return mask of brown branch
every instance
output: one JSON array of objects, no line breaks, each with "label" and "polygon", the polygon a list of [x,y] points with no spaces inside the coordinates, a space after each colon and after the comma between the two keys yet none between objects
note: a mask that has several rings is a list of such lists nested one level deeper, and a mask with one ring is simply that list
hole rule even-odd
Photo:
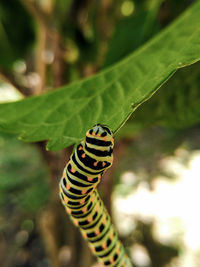
[{"label": "brown branch", "polygon": [[[60,46],[64,48],[65,46],[64,42],[61,37],[57,30],[51,24],[51,14],[49,11],[45,13],[35,5],[33,1],[27,0],[20,0],[22,3],[30,13],[35,19],[37,23],[45,29],[47,36],[51,39],[57,38],[59,40],[60,44]],[[56,37],[59,36],[59,38]]]},{"label": "brown branch", "polygon": [[36,52],[35,63],[35,71],[39,74],[40,78],[40,83],[35,89],[36,94],[39,94],[45,90],[45,86],[47,86],[46,81],[46,77],[47,65],[44,60],[44,54],[46,50],[51,49],[53,54],[54,60],[52,65],[53,73],[53,86],[56,87],[60,86],[67,82],[65,78],[64,79],[65,65],[64,58],[66,49],[65,44],[61,36],[57,30],[53,27],[51,23],[52,13],[53,12],[52,8],[44,12],[39,8],[33,2],[25,0],[20,0],[35,19],[39,26],[37,36],[38,34],[38,43]]},{"label": "brown branch", "polygon": [[[47,142],[37,142],[36,145],[40,151],[42,155],[44,161],[49,170],[48,183],[49,181],[50,192],[49,201],[45,209],[41,211],[37,219],[37,223],[43,240],[44,240],[45,248],[48,256],[51,261],[52,266],[59,267],[61,266],[59,259],[60,244],[60,240],[62,240],[62,234],[63,236],[62,230],[63,226],[62,225],[65,221],[61,221],[63,210],[59,197],[59,188],[58,184],[64,168],[66,157],[70,157],[71,149],[69,148],[62,151],[56,152],[47,151],[45,147]],[[66,229],[65,225],[63,229]]]},{"label": "brown branch", "polygon": [[102,0],[100,3],[99,11],[97,17],[97,23],[99,38],[100,36],[99,51],[97,61],[97,66],[100,67],[102,65],[106,51],[107,51],[108,41],[110,37],[113,30],[114,24],[114,15],[113,17],[114,9],[113,0]]},{"label": "brown branch", "polygon": [[35,69],[34,71],[38,74],[40,79],[38,83],[34,88],[34,94],[38,94],[42,93],[45,89],[46,83],[46,64],[43,59],[43,54],[46,48],[47,38],[47,34],[51,34],[51,30],[48,25],[48,16],[37,7],[34,2],[25,0],[21,0],[22,3],[34,18],[37,24],[38,24],[37,31],[37,43],[35,59]]},{"label": "brown branch", "polygon": [[62,85],[67,83],[67,77],[66,72],[67,74],[66,67],[67,65],[64,59],[64,57],[66,49],[61,46],[61,43],[60,36],[57,34],[54,39],[52,39],[51,45],[54,56],[54,60],[52,65],[53,75],[53,86],[56,87],[62,86]]},{"label": "brown branch", "polygon": [[86,12],[87,12],[88,9],[90,4],[93,1],[91,0],[74,0],[72,3],[70,10],[69,16],[72,21],[76,24],[80,26],[81,23],[80,20],[82,18],[82,14]]},{"label": "brown branch", "polygon": [[30,13],[36,20],[38,24],[43,26],[46,30],[46,31],[50,31],[48,24],[48,17],[45,13],[38,9],[34,2],[29,0],[20,0],[22,3]]}]

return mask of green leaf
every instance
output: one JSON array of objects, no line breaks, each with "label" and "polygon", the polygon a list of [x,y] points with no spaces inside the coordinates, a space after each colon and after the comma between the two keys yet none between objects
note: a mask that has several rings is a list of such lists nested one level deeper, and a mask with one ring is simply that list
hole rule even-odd
[{"label": "green leaf", "polygon": [[171,25],[149,42],[119,63],[92,77],[48,93],[38,96],[33,97],[17,102],[4,104],[0,105],[0,128],[3,130],[20,134],[20,138],[26,141],[50,140],[48,144],[48,149],[54,150],[63,148],[79,141],[84,137],[86,131],[95,123],[105,123],[115,131],[124,123],[135,109],[143,102],[152,96],[158,89],[165,82],[174,74],[177,69],[197,62],[200,58],[200,1],[199,0]]}]

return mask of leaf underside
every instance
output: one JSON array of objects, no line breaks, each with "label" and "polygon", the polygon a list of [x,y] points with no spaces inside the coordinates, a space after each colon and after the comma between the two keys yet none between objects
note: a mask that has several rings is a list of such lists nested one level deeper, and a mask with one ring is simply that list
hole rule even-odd
[{"label": "leaf underside", "polygon": [[16,102],[0,104],[0,129],[5,131],[19,134],[22,140],[30,142],[45,140],[49,140],[47,147],[50,150],[58,150],[80,141],[84,136],[86,131],[96,123],[102,123],[107,125],[115,131],[117,131],[139,105],[148,99],[175,73],[177,69],[190,65],[200,60],[200,3],[199,0],[172,24],[162,32],[139,49],[120,62],[89,78],[41,95],[32,97]]}]

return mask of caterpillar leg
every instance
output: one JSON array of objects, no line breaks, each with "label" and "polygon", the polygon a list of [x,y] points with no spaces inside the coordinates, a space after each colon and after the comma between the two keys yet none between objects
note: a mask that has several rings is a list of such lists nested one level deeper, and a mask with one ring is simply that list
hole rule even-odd
[{"label": "caterpillar leg", "polygon": [[100,197],[96,188],[105,170],[112,165],[113,157],[112,153],[114,144],[113,135],[108,127],[98,124],[88,131],[85,139],[76,148],[65,168],[60,183],[60,194],[61,200],[66,210],[74,224],[79,228],[83,237],[88,241],[91,252],[95,255],[102,266],[115,267],[127,267],[132,266],[130,260],[126,254],[123,246],[111,221],[111,219]]}]

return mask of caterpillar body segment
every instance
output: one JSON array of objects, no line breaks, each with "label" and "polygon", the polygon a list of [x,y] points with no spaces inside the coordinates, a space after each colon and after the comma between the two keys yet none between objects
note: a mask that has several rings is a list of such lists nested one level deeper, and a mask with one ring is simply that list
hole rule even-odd
[{"label": "caterpillar body segment", "polygon": [[111,166],[113,161],[113,151],[114,141],[112,131],[107,127],[103,125],[97,124],[86,133],[86,138],[76,147],[65,168],[59,185],[60,189],[60,196],[62,203],[74,224],[79,228],[82,235],[88,242],[92,252],[97,258],[99,262],[102,266],[115,267],[131,267],[132,265],[128,257],[113,225],[110,217],[100,197],[96,188],[105,170]]}]

